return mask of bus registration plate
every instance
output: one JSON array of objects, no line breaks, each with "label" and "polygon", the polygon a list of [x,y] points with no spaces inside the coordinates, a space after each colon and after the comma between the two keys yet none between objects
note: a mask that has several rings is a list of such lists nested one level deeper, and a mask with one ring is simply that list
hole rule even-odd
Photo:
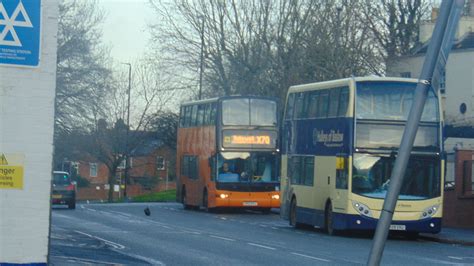
[{"label": "bus registration plate", "polygon": [[256,206],[259,204],[256,202],[243,202],[243,206]]},{"label": "bus registration plate", "polygon": [[403,231],[407,230],[406,229],[406,225],[391,224],[390,226],[390,230]]}]

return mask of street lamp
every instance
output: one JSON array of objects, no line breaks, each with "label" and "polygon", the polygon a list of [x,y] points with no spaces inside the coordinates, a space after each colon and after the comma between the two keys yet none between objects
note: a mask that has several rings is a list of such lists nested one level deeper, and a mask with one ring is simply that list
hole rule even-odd
[{"label": "street lamp", "polygon": [[127,184],[129,165],[129,149],[128,145],[129,141],[130,121],[129,122],[130,116],[130,102],[131,82],[131,71],[132,67],[131,63],[121,63],[129,66],[129,70],[128,89],[128,94],[127,115],[127,123],[125,145],[125,161],[124,182],[124,194],[125,201],[127,198]]},{"label": "street lamp", "polygon": [[202,88],[203,70],[204,51],[204,18],[203,16],[199,16],[199,18],[201,21],[201,30],[200,34],[201,40],[200,62],[200,68],[199,87],[199,100],[203,99],[202,98]]}]

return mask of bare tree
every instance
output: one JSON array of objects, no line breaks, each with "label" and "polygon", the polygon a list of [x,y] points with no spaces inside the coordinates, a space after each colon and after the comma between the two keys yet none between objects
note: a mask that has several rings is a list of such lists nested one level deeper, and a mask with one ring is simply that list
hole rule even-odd
[{"label": "bare tree", "polygon": [[55,165],[60,165],[66,158],[71,159],[76,156],[71,149],[72,144],[76,142],[76,137],[87,131],[88,124],[94,124],[94,118],[101,113],[100,104],[109,85],[106,81],[111,80],[111,74],[106,65],[108,55],[103,48],[101,41],[102,36],[100,27],[104,17],[102,12],[98,7],[96,1],[61,0],[59,8],[59,16],[57,62],[55,113],[54,159]]},{"label": "bare tree", "polygon": [[419,27],[422,20],[426,18],[430,10],[431,4],[429,0],[384,0],[370,1],[366,0],[365,8],[361,9],[363,18],[366,22],[368,27],[372,32],[381,48],[387,62],[399,56],[409,54],[412,49],[418,44],[419,38]]},{"label": "bare tree", "polygon": [[[202,1],[181,0],[170,3],[163,3],[156,0],[150,0],[160,21],[151,27],[155,48],[167,56],[168,62],[181,65],[186,77],[196,80],[201,46],[201,37],[204,37],[205,82],[207,95],[255,94],[271,96],[284,97],[288,86],[299,83],[311,82],[357,74],[378,73],[380,69],[380,55],[370,42],[372,35],[365,27],[364,23],[351,9],[362,8],[360,2],[341,3],[330,1],[301,0],[257,1],[220,1],[216,0]],[[340,5],[345,9],[338,13]]]},{"label": "bare tree", "polygon": [[[115,185],[118,168],[124,161],[132,155],[133,151],[142,145],[151,135],[156,133],[152,131],[153,122],[156,115],[167,111],[167,107],[171,101],[175,98],[176,90],[169,89],[170,84],[165,75],[161,74],[157,66],[145,61],[140,63],[132,64],[135,66],[130,94],[131,99],[130,112],[130,124],[127,126],[128,98],[128,75],[118,75],[115,80],[109,82],[114,85],[101,104],[105,115],[103,118],[97,118],[96,123],[90,134],[93,140],[89,145],[85,145],[87,152],[92,156],[107,166],[109,174],[108,178],[108,182],[111,188]],[[112,188],[109,191],[109,201],[113,201],[112,194]]]},{"label": "bare tree", "polygon": [[56,98],[55,109],[55,116],[56,134],[60,134],[78,127],[83,127],[93,121],[94,116],[101,111],[97,109],[108,87],[108,81],[111,74],[106,65],[108,55],[101,43],[102,34],[100,27],[104,17],[102,12],[95,1],[61,0],[60,5],[58,36]]}]

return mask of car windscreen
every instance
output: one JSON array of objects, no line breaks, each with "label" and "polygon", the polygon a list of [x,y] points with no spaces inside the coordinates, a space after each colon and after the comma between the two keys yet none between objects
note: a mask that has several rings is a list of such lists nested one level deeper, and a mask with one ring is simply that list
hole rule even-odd
[{"label": "car windscreen", "polygon": [[61,173],[54,173],[53,176],[53,184],[58,185],[69,185],[71,182],[69,175]]}]

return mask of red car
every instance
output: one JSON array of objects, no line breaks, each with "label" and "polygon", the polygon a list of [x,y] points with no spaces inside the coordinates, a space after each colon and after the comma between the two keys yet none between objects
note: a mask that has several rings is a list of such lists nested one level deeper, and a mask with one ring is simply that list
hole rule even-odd
[{"label": "red car", "polygon": [[76,205],[76,187],[73,181],[72,182],[69,175],[67,172],[57,171],[53,171],[52,194],[52,204],[56,204],[67,205],[69,209],[75,209]]}]

